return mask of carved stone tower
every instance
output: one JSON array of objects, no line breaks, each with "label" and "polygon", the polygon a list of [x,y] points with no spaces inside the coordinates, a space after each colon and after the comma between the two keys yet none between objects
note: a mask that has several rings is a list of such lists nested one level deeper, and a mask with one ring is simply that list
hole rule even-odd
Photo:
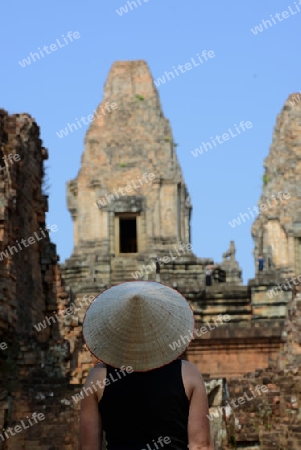
[{"label": "carved stone tower", "polygon": [[[74,222],[74,250],[72,256],[63,267],[68,284],[74,286],[75,277],[81,283],[97,283],[97,288],[101,289],[105,286],[133,278],[133,274],[144,264],[153,264],[153,274],[145,273],[138,278],[155,279],[160,270],[157,258],[165,257],[166,264],[176,261],[173,265],[185,262],[196,264],[198,259],[190,251],[190,224],[191,206],[187,190],[178,161],[169,121],[163,115],[157,91],[147,64],[143,61],[114,62],[105,85],[103,101],[95,113],[85,139],[85,148],[82,158],[81,168],[77,177],[68,183],[68,206]],[[203,265],[213,260],[205,260],[195,268],[199,274],[193,273],[195,283],[203,272]]]},{"label": "carved stone tower", "polygon": [[288,276],[301,275],[301,189],[300,185],[301,163],[301,93],[291,95],[286,102],[282,111],[278,116],[275,128],[270,152],[264,163],[265,171],[263,178],[263,190],[259,205],[261,211],[253,224],[252,233],[255,243],[255,260],[261,253],[266,259],[264,270],[265,275]]}]

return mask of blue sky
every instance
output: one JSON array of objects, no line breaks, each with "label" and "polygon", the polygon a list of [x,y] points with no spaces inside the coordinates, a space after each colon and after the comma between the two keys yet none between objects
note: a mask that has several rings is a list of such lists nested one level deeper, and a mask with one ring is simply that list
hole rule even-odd
[{"label": "blue sky", "polygon": [[[219,0],[213,2],[166,0],[140,0],[141,4],[121,16],[115,11],[127,3],[123,0],[112,0],[108,2],[71,0],[45,2],[28,0],[28,2],[5,2],[1,6],[0,48],[2,65],[0,73],[0,105],[10,113],[27,112],[35,118],[41,130],[41,139],[49,151],[50,158],[46,163],[50,180],[48,224],[57,224],[60,231],[51,234],[62,262],[71,255],[73,248],[73,227],[66,203],[66,182],[76,177],[84,147],[83,142],[88,125],[61,139],[55,133],[77,117],[90,115],[102,99],[103,87],[112,63],[117,60],[146,60],[155,79],[176,66],[189,62],[204,50],[214,52],[216,57],[159,87],[159,94],[165,116],[170,120],[180,162],[193,205],[192,224],[192,242],[194,252],[200,257],[213,257],[216,262],[220,261],[231,240],[236,242],[237,258],[242,268],[245,282],[254,275],[253,246],[251,231],[252,219],[232,229],[228,222],[257,205],[261,191],[264,159],[268,153],[276,118],[289,94],[301,90],[300,40],[301,14],[298,10],[298,3],[290,0],[241,2],[237,0],[226,2]],[[224,134],[242,121],[252,121],[253,127],[195,158],[190,152],[212,137]],[[22,68],[19,62],[34,52],[59,40],[62,45],[68,31],[79,32],[80,37]],[[281,22],[274,18],[275,24],[254,36],[250,29],[283,11],[289,11]]]}]

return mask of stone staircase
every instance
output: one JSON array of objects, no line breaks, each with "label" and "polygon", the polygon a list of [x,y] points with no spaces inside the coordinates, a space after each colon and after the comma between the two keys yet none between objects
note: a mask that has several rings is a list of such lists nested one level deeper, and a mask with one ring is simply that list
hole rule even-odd
[{"label": "stone staircase", "polygon": [[[116,257],[111,259],[111,285],[115,285],[127,281],[134,281],[135,279],[134,274],[138,271],[145,273],[141,268],[142,264],[138,264],[133,258],[125,257]],[[145,277],[140,277],[137,273],[137,280],[140,279],[141,281]]]}]

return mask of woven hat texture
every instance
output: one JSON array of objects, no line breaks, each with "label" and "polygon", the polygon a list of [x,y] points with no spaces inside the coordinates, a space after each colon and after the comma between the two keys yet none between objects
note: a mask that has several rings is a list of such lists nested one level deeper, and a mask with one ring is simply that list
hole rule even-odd
[{"label": "woven hat texture", "polygon": [[134,281],[120,284],[110,288],[96,297],[89,307],[86,313],[83,326],[83,333],[86,344],[89,349],[97,358],[105,363],[117,368],[124,366],[131,366],[134,371],[148,371],[165,365],[174,360],[183,353],[189,344],[194,327],[194,318],[192,309],[186,299],[177,291],[160,283],[148,281]]}]

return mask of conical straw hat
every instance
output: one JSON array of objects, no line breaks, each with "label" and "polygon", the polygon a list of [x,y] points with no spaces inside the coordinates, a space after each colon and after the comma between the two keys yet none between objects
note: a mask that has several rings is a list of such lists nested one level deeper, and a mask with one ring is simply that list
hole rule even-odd
[{"label": "conical straw hat", "polygon": [[92,354],[105,363],[117,368],[124,366],[131,366],[134,371],[148,371],[165,365],[174,360],[184,352],[193,336],[194,322],[193,312],[187,300],[177,291],[160,283],[148,281],[134,281],[120,284],[110,288],[96,297],[87,310],[83,325],[83,333],[86,344]]}]

